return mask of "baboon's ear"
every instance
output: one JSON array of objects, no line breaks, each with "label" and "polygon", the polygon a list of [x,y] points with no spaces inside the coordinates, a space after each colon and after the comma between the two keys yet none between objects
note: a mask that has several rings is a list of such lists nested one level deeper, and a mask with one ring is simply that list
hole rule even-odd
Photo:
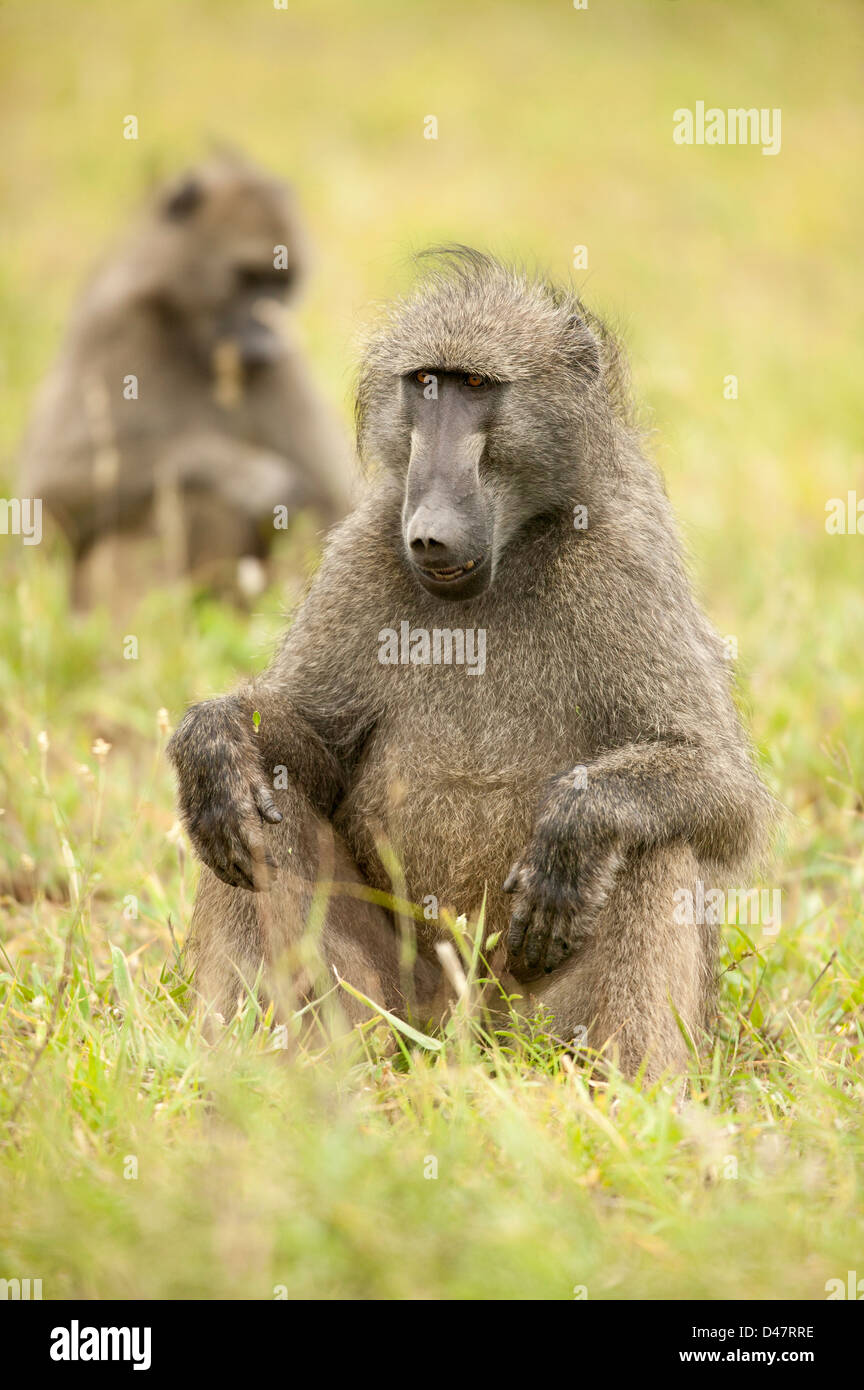
[{"label": "baboon's ear", "polygon": [[569,360],[579,376],[587,383],[596,380],[602,373],[602,360],[599,345],[595,336],[583,318],[576,314],[572,314],[567,323]]},{"label": "baboon's ear", "polygon": [[169,221],[181,221],[192,215],[204,200],[204,191],[200,183],[193,177],[189,177],[168,194],[162,205],[162,214]]}]

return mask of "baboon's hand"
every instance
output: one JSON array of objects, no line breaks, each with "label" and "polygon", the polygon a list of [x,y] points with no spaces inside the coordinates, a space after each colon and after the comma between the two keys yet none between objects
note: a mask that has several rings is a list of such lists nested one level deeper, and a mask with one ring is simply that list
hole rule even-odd
[{"label": "baboon's hand", "polygon": [[592,930],[594,919],[609,895],[620,860],[620,854],[613,841],[591,845],[571,842],[556,844],[553,837],[538,830],[525,855],[514,863],[503,886],[504,891],[515,895],[508,936],[508,946],[514,962],[523,965],[529,974],[549,973],[575,956]]},{"label": "baboon's hand", "polygon": [[177,773],[181,814],[193,844],[202,861],[225,883],[253,891],[268,889],[275,863],[266,846],[263,824],[280,822],[282,818],[266,782],[246,702],[231,696],[193,706],[178,726],[167,749]]}]

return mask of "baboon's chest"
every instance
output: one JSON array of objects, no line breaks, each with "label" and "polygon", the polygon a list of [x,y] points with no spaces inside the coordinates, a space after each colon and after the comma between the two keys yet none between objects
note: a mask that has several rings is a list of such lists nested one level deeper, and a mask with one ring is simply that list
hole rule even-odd
[{"label": "baboon's chest", "polygon": [[494,666],[495,653],[487,648],[485,669],[472,675],[469,665],[395,663],[384,671],[386,711],[366,745],[353,783],[337,818],[363,871],[380,887],[390,886],[384,862],[391,851],[402,868],[407,895],[417,903],[430,896],[463,912],[478,906],[485,887],[497,888],[528,837],[542,786],[548,777],[581,761],[578,710],[557,688],[550,687],[539,671],[511,658]]}]

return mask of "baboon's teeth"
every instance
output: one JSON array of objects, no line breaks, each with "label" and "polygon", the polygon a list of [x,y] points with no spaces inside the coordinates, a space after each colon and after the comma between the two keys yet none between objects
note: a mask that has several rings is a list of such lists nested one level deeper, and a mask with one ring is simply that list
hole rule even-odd
[{"label": "baboon's teeth", "polygon": [[462,567],[444,568],[419,567],[426,576],[434,581],[443,582],[451,582],[472,570],[480,564],[483,557],[479,559],[467,561]]}]

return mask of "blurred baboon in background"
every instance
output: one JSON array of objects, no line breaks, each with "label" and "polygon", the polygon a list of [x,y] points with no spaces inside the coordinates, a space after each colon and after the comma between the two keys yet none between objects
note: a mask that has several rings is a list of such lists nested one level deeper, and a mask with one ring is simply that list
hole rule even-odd
[{"label": "blurred baboon in background", "polygon": [[141,222],[96,274],[75,311],[60,358],[43,388],[24,447],[22,487],[24,495],[39,497],[64,530],[74,552],[76,599],[83,604],[102,597],[101,584],[128,588],[187,572],[219,587],[258,577],[278,524],[307,506],[327,525],[338,519],[349,505],[353,454],[337,420],[316,390],[300,351],[285,328],[284,310],[295,298],[305,276],[308,254],[292,189],[234,155],[219,155],[160,192]]},{"label": "blurred baboon in background", "polygon": [[440,1014],[443,980],[434,947],[441,926],[419,914],[416,967],[406,979],[400,936],[406,923],[380,906],[383,892],[476,915],[485,897],[485,930],[506,941],[509,982],[532,1006],[547,1006],[563,1043],[575,1036],[617,1055],[626,1072],[680,1070],[706,1022],[712,995],[717,926],[677,909],[699,900],[700,885],[742,883],[771,818],[771,799],[756,774],[733,703],[722,645],[692,598],[663,481],[641,451],[615,341],[574,295],[465,251],[444,256],[413,297],[395,309],[367,350],[357,395],[361,453],[380,464],[358,509],[334,533],[310,592],[269,671],[248,689],[192,707],[171,740],[184,820],[204,865],[190,935],[198,985],[207,1002],[227,1014],[263,969],[266,989],[280,997],[281,970],[303,931],[316,882],[330,884],[330,905],[315,938],[325,986],[338,974],[391,1010],[412,1009],[423,1020]]}]

